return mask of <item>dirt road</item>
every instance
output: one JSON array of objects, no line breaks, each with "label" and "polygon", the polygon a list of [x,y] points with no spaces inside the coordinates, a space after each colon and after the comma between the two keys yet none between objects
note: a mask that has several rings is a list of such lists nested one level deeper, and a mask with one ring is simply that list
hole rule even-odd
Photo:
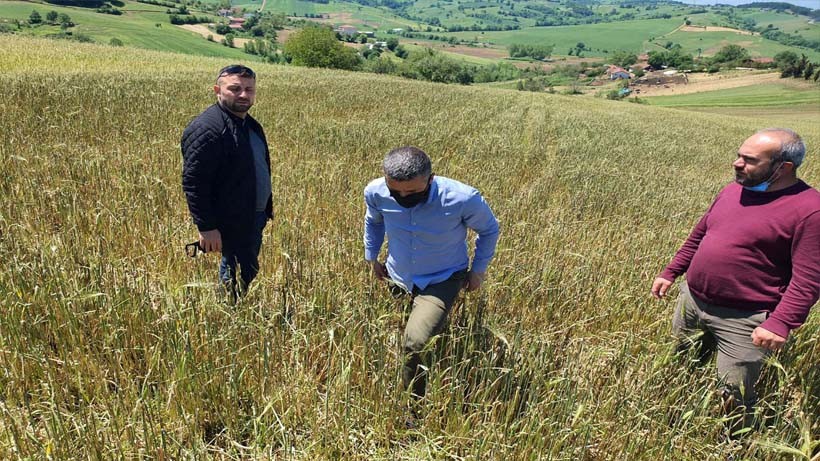
[{"label": "dirt road", "polygon": [[[215,42],[220,43],[224,39],[224,35],[217,34],[209,29],[206,25],[202,24],[186,24],[176,26],[195,33],[207,38],[210,34]],[[235,38],[234,43],[236,48],[243,48],[245,43],[249,42],[251,40],[244,38]]]}]

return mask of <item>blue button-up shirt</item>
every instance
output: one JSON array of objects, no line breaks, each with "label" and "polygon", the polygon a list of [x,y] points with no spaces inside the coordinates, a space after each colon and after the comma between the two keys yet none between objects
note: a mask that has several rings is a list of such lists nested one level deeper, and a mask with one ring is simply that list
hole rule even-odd
[{"label": "blue button-up shirt", "polygon": [[376,260],[383,244],[386,231],[388,238],[388,255],[386,266],[391,278],[409,291],[415,286],[424,289],[429,285],[447,280],[453,273],[468,268],[467,228],[472,229],[478,234],[471,271],[485,273],[494,254],[499,232],[498,223],[489,206],[477,190],[465,184],[440,176],[433,176],[428,201],[410,208],[403,208],[391,195],[384,178],[376,179],[367,185],[364,192],[366,207],[364,234],[365,258],[368,262]]}]

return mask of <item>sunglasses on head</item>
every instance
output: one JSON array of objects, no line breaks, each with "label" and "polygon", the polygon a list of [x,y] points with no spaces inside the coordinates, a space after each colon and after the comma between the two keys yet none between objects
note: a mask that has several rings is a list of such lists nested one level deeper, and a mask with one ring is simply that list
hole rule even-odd
[{"label": "sunglasses on head", "polygon": [[219,78],[230,75],[238,75],[241,77],[255,78],[255,72],[251,69],[243,65],[231,65],[221,69],[219,73],[217,78]]}]

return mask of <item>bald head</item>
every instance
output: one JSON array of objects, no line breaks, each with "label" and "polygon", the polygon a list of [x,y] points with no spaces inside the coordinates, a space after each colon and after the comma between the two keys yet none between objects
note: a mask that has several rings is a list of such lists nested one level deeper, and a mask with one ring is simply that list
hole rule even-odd
[{"label": "bald head", "polygon": [[801,165],[804,159],[806,148],[804,143],[798,134],[790,129],[780,128],[767,128],[757,132],[744,143],[754,143],[772,154],[770,158],[774,161],[785,162],[789,162],[793,164],[795,169]]}]

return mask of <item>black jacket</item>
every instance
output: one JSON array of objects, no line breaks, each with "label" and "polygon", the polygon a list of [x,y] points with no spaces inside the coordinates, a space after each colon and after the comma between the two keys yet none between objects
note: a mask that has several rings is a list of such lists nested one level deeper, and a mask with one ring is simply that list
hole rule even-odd
[{"label": "black jacket", "polygon": [[[248,130],[253,130],[264,140],[266,161],[270,172],[270,155],[262,127],[249,114],[243,121],[215,103],[193,120],[184,130],[181,141],[183,160],[182,183],[189,210],[195,224],[200,231],[219,229],[224,241],[239,243],[250,240],[255,220],[255,208],[256,190],[254,161]],[[269,219],[273,218],[272,199],[269,195],[265,211]]]}]

